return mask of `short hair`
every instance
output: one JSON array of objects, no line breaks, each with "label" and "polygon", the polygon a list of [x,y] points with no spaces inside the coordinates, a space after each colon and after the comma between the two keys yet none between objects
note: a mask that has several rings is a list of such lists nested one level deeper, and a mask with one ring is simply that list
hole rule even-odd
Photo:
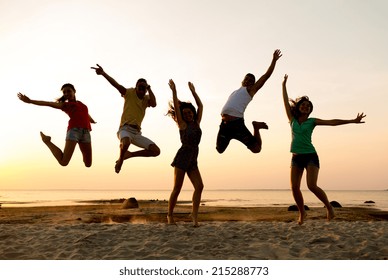
[{"label": "short hair", "polygon": [[138,81],[136,83],[136,87],[139,83],[143,82],[147,84],[148,84],[146,79],[142,78],[138,79]]},{"label": "short hair", "polygon": [[254,74],[250,73],[248,73],[244,76],[249,76],[252,77],[255,81],[256,79],[255,77]]}]

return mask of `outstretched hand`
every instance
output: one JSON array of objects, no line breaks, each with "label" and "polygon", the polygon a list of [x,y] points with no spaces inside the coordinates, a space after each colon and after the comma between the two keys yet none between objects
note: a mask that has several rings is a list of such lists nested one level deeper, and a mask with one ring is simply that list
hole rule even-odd
[{"label": "outstretched hand", "polygon": [[17,95],[20,100],[26,103],[31,103],[31,102],[30,98],[23,94],[19,92]]},{"label": "outstretched hand", "polygon": [[278,49],[276,49],[273,55],[273,59],[276,61],[282,56],[281,51]]},{"label": "outstretched hand", "polygon": [[195,88],[193,83],[192,82],[188,82],[189,90],[190,88],[191,92],[195,92]]},{"label": "outstretched hand", "polygon": [[104,74],[104,71],[102,67],[98,64],[97,65],[96,63],[97,67],[91,67],[91,69],[95,70],[97,75],[101,75]]},{"label": "outstretched hand", "polygon": [[172,91],[176,91],[176,87],[174,82],[171,78],[169,81],[169,86]]},{"label": "outstretched hand", "polygon": [[355,119],[355,123],[364,123],[366,122],[361,120],[367,116],[363,113],[359,114],[361,113],[358,113],[356,118]]},{"label": "outstretched hand", "polygon": [[286,83],[288,79],[288,75],[286,74],[285,74],[283,82],[283,84],[287,84]]}]

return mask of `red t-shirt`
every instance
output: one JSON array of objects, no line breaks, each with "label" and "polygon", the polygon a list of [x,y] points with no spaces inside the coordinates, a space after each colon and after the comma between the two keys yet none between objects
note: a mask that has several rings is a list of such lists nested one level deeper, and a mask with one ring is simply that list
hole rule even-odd
[{"label": "red t-shirt", "polygon": [[87,106],[82,103],[83,102],[77,101],[73,101],[71,102],[65,102],[62,107],[62,111],[63,111],[69,115],[70,119],[68,123],[68,130],[72,129],[73,128],[81,128],[88,129],[89,131],[93,130],[91,128],[90,119]]}]

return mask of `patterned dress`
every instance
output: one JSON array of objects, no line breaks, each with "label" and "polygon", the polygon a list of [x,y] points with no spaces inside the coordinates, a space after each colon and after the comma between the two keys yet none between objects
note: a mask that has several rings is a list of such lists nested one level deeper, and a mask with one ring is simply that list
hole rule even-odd
[{"label": "patterned dress", "polygon": [[193,122],[191,123],[187,123],[187,127],[183,130],[179,130],[180,134],[180,137],[182,145],[178,151],[171,165],[175,167],[179,168],[187,172],[192,171],[198,169],[198,165],[197,160],[199,152],[199,145],[201,138],[202,132],[197,122]]}]

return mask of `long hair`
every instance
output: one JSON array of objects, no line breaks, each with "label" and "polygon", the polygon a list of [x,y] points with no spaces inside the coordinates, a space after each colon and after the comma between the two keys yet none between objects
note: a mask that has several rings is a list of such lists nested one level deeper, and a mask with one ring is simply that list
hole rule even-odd
[{"label": "long hair", "polygon": [[[187,108],[191,110],[193,113],[194,117],[193,118],[195,122],[197,119],[197,112],[194,106],[189,102],[183,102],[179,100],[178,99],[179,109],[180,110],[182,117],[183,115],[183,110]],[[177,122],[176,115],[176,109],[174,106],[174,105],[173,101],[170,101],[169,104],[169,108],[166,115],[170,116],[173,120]]]},{"label": "long hair", "polygon": [[308,96],[304,96],[294,99],[296,100],[289,99],[290,102],[291,112],[294,118],[297,119],[300,117],[300,113],[299,108],[302,103],[306,101],[310,103],[311,109],[309,115],[313,110],[313,105],[311,101],[309,100]]},{"label": "long hair", "polygon": [[[64,88],[69,87],[75,92],[76,92],[75,88],[72,84],[68,83],[64,84],[61,88],[61,91],[65,90],[64,89]],[[67,98],[63,95],[63,96],[55,100],[57,101],[55,102],[62,103],[64,102],[67,101]]]}]

